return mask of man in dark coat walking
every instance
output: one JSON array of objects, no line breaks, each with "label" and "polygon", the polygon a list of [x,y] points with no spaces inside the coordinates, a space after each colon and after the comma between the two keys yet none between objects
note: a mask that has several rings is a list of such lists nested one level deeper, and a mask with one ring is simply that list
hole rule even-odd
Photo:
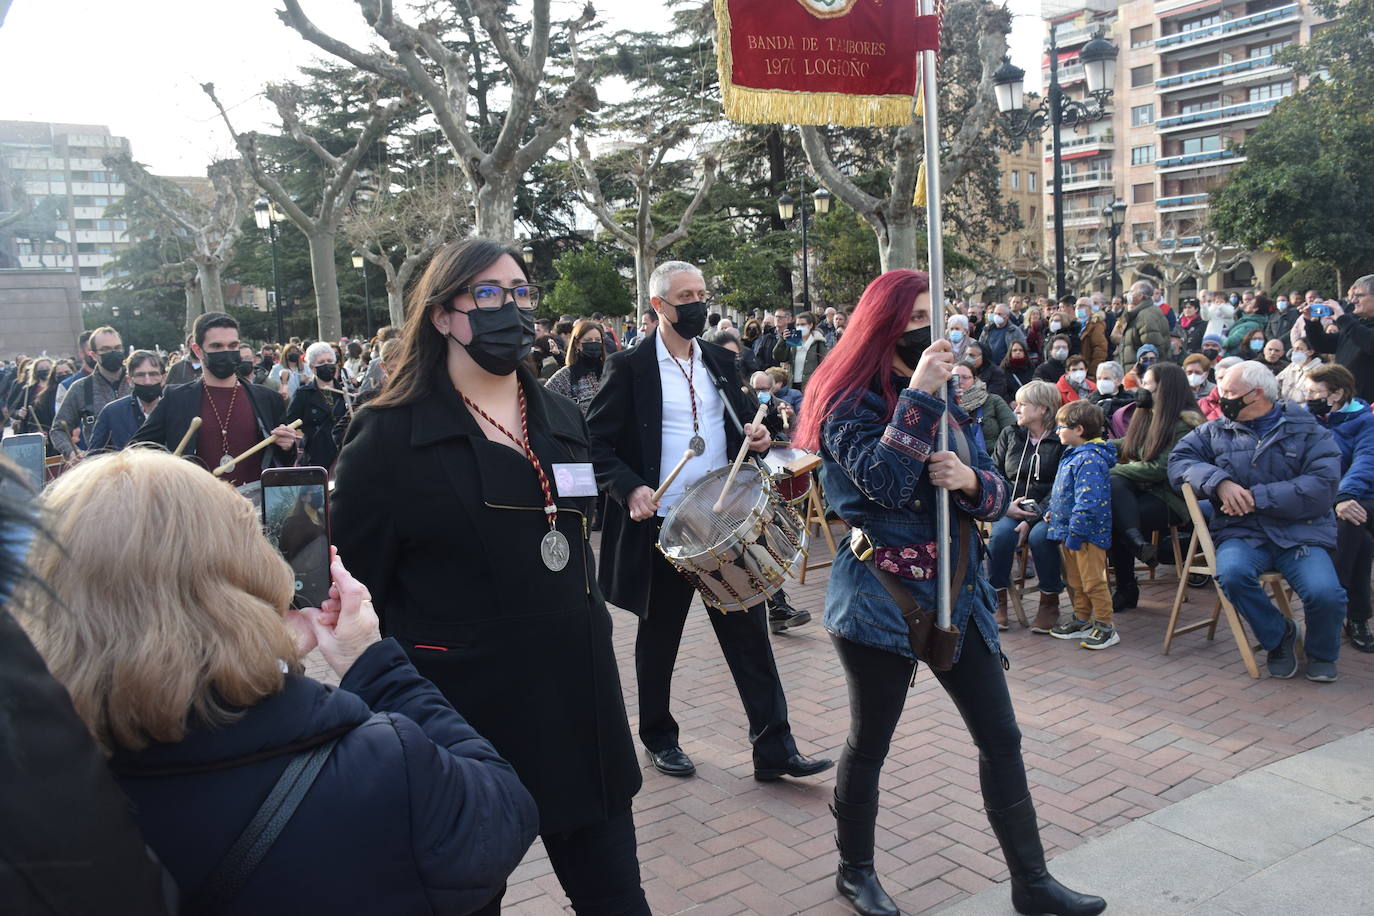
[{"label": "man in dark coat walking", "polygon": [[[657,267],[650,279],[651,302],[660,317],[658,331],[632,350],[612,355],[606,363],[599,391],[586,417],[592,436],[592,456],[599,485],[609,493],[605,512],[599,580],[608,600],[641,616],[634,654],[639,691],[640,736],[659,772],[686,778],[696,768],[679,743],[679,728],[669,709],[671,681],[685,620],[695,592],[691,583],[666,561],[656,546],[663,518],[690,485],[711,470],[725,465],[747,437],[754,451],[767,451],[769,438],[766,427],[741,424],[754,411],[738,385],[731,353],[699,339],[705,325],[705,287],[701,271],[687,262],[669,261]],[[786,701],[771,648],[763,600],[746,611],[727,614],[712,608],[706,610],[748,716],[756,779],[809,776],[829,768],[833,761],[800,755],[788,723]],[[698,452],[659,502],[653,498],[654,489],[693,440]]]}]

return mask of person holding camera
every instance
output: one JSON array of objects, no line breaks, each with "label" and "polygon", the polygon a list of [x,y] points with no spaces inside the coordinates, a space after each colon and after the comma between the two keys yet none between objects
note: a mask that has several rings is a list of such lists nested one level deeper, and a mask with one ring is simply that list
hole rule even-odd
[{"label": "person holding camera", "polygon": [[[1347,301],[1328,300],[1324,303],[1308,302],[1302,308],[1306,337],[1319,353],[1334,353],[1335,363],[1344,366],[1354,375],[1356,383],[1355,396],[1374,404],[1374,273],[1359,278],[1349,287]],[[1331,329],[1324,326],[1322,320],[1325,316],[1334,319]]]}]

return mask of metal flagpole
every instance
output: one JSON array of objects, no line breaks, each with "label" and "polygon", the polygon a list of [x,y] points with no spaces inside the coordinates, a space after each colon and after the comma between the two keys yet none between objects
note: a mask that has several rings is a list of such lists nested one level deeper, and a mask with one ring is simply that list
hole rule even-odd
[{"label": "metal flagpole", "polygon": [[[940,138],[937,93],[937,50],[919,51],[921,90],[924,96],[924,129],[928,255],[932,342],[944,337],[944,278],[939,150]],[[941,545],[937,558],[938,590],[937,627],[948,629],[952,626],[951,564],[950,551],[944,548],[951,543],[949,491],[939,488],[936,501],[937,543]],[[949,430],[947,404],[938,428],[938,451],[949,451]],[[920,0],[919,8],[922,15],[937,15],[936,0]],[[948,385],[942,387],[938,397],[947,402]],[[960,544],[959,549],[967,549],[967,545]]]}]

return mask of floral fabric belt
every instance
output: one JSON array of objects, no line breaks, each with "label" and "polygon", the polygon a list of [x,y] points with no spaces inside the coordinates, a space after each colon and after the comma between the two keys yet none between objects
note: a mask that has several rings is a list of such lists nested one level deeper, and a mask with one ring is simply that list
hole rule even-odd
[{"label": "floral fabric belt", "polygon": [[902,578],[913,580],[932,580],[936,578],[937,548],[935,542],[926,542],[917,544],[893,547],[878,547],[874,549],[873,560],[878,568]]}]

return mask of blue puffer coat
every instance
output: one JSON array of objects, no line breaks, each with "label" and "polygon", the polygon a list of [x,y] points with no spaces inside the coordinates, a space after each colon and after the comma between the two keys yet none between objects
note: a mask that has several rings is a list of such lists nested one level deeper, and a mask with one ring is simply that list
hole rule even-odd
[{"label": "blue puffer coat", "polygon": [[1350,499],[1361,500],[1374,500],[1374,417],[1369,404],[1358,397],[1350,402],[1349,409],[1331,413],[1317,420],[1332,432],[1340,450],[1343,475],[1340,481],[1336,503]]},{"label": "blue puffer coat", "polygon": [[1216,500],[1218,485],[1229,479],[1250,490],[1255,500],[1255,512],[1238,517],[1216,512],[1209,527],[1217,543],[1236,536],[1257,544],[1269,542],[1283,548],[1314,546],[1333,549],[1337,538],[1333,508],[1341,476],[1341,453],[1332,434],[1301,406],[1287,401],[1279,403],[1280,419],[1261,440],[1245,423],[1223,418],[1207,422],[1182,439],[1171,454],[1168,479],[1176,489],[1188,482],[1201,499]]},{"label": "blue puffer coat", "polygon": [[1110,471],[1117,459],[1116,446],[1099,438],[1066,450],[1057,470],[1049,507],[1047,539],[1063,542],[1068,549],[1077,550],[1086,542],[1105,549],[1111,548],[1111,527],[1112,523]]},{"label": "blue puffer coat", "polygon": [[[872,390],[831,410],[821,429],[822,480],[829,502],[842,519],[865,532],[876,547],[916,547],[927,557],[937,552],[935,500],[937,490],[926,473],[926,460],[936,446],[938,422],[946,407],[941,400],[922,391],[902,390],[895,410],[889,410],[882,395]],[[996,594],[980,572],[984,551],[976,534],[965,544],[959,544],[957,513],[992,522],[1004,516],[1009,500],[1009,488],[985,451],[977,448],[971,419],[957,405],[951,407],[951,437],[963,435],[981,485],[978,500],[951,492],[951,549],[967,551],[968,565],[962,589],[953,603],[952,622],[960,631],[959,652],[972,620],[991,652],[1000,653],[992,610]],[[830,633],[857,643],[911,657],[907,626],[894,600],[845,544],[834,559],[823,624]],[[900,579],[922,607],[936,608],[936,580]],[[948,397],[952,404],[955,398],[952,385]]]}]

